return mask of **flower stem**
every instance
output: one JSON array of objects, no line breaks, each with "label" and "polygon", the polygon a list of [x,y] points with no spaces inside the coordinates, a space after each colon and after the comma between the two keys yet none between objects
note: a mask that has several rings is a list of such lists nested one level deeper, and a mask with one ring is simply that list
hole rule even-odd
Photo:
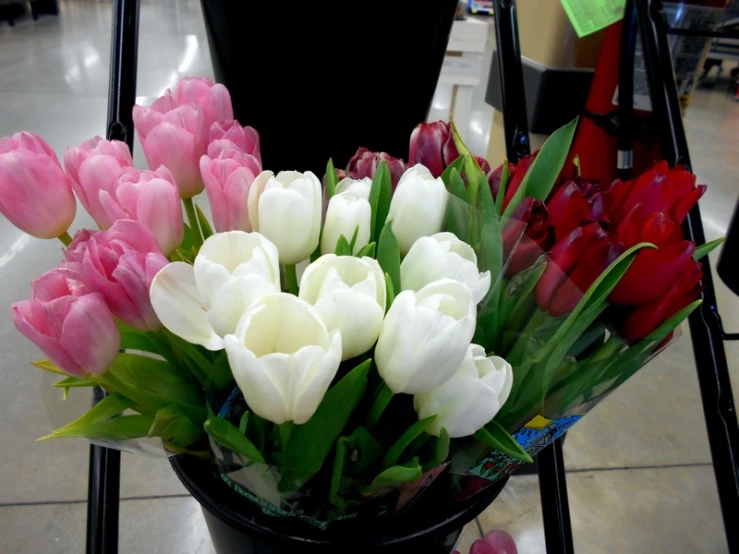
[{"label": "flower stem", "polygon": [[203,242],[202,235],[192,198],[182,199],[190,226],[193,232],[195,240],[195,246],[199,248]]},{"label": "flower stem", "polygon": [[285,273],[287,280],[287,284],[288,292],[294,295],[298,296],[298,285],[297,274],[295,265],[284,265]]},{"label": "flower stem", "polygon": [[69,246],[72,242],[72,238],[66,230],[65,232],[57,237],[65,246]]},{"label": "flower stem", "polygon": [[394,394],[385,383],[383,386],[370,409],[365,422],[365,428],[370,429],[378,423],[383,413],[392,399]]},{"label": "flower stem", "polygon": [[288,421],[279,426],[280,436],[282,444],[283,450],[286,448],[294,426],[294,422]]}]

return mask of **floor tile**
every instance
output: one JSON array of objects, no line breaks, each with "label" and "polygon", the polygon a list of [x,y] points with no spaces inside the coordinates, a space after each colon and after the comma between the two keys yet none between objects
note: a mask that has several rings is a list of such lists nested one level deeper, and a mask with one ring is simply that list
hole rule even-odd
[{"label": "floor tile", "polygon": [[481,537],[477,522],[473,521],[466,525],[454,549],[461,554],[468,554],[473,543]]}]

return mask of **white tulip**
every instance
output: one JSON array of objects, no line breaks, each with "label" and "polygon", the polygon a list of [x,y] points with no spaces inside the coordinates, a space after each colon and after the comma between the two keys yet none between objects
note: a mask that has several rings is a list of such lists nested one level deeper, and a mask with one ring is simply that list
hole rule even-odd
[{"label": "white tulip", "polygon": [[346,360],[364,353],[371,349],[378,337],[385,312],[386,302],[386,288],[384,274],[377,261],[368,257],[358,258],[350,256],[339,256],[329,254],[321,257],[308,266],[301,279],[299,296],[315,307],[329,330],[337,330],[341,332],[343,354],[342,359]]},{"label": "white tulip", "polygon": [[250,221],[254,230],[259,232],[276,245],[279,252],[280,264],[293,265],[309,257],[318,245],[321,225],[322,199],[321,182],[312,172],[282,171],[275,176],[271,171],[263,171],[255,180],[249,190],[248,208]]},{"label": "white tulip", "polygon": [[357,227],[358,232],[353,251],[354,255],[370,242],[371,208],[369,201],[369,196],[372,182],[368,177],[358,181],[347,177],[336,186],[336,193],[329,201],[321,241],[321,250],[322,254],[334,253],[337,242],[342,234],[350,242]]},{"label": "white tulip", "polygon": [[154,310],[164,326],[174,334],[193,344],[199,344],[210,350],[219,350],[223,348],[223,336],[234,332],[245,311],[255,302],[266,296],[280,292],[280,278],[277,248],[261,234],[233,231],[213,235],[203,243],[193,265],[182,262],[169,263],[154,277],[150,289],[150,297]]},{"label": "white tulip", "polygon": [[448,193],[441,178],[434,178],[427,168],[418,164],[405,171],[400,179],[392,198],[387,220],[391,220],[394,233],[397,238],[401,254],[405,255],[418,238],[438,233],[441,229],[445,214]]},{"label": "white tulip", "polygon": [[443,232],[427,237],[421,237],[413,245],[401,264],[401,289],[406,290],[419,290],[429,283],[444,278],[450,278],[461,282],[471,289],[475,303],[479,303],[487,293],[490,287],[491,279],[489,270],[481,274],[478,270],[476,254],[470,245],[458,239],[453,233]]},{"label": "white tulip", "polygon": [[306,423],[316,411],[338,369],[341,359],[342,345],[341,334],[337,331],[328,331],[316,310],[306,302],[290,294],[282,293],[264,298],[245,313],[235,333],[225,337],[225,347],[233,375],[251,410],[261,417],[278,424],[292,421],[296,424]]},{"label": "white tulip", "polygon": [[419,291],[403,291],[396,297],[383,322],[375,351],[375,359],[380,375],[393,393],[420,394],[435,388],[447,381],[459,368],[475,331],[476,317],[476,307],[469,288],[456,280],[442,279],[426,286]]},{"label": "white tulip", "polygon": [[435,415],[436,419],[427,430],[429,434],[438,436],[444,427],[451,438],[458,438],[472,435],[491,421],[506,401],[510,393],[513,382],[512,367],[502,358],[495,356],[486,357],[484,349],[480,346],[471,343],[460,367],[452,377],[439,387],[414,397],[414,405],[420,420]]}]

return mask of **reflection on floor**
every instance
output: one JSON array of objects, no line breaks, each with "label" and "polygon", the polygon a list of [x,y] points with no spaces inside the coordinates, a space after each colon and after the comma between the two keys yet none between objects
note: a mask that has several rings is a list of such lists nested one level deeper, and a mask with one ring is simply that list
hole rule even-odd
[{"label": "reflection on floor", "polygon": [[[576,551],[583,553],[721,553],[726,551],[689,337],[684,338],[600,405],[570,432],[565,448]],[[41,377],[27,365],[39,353],[16,333],[8,317],[1,317],[0,328],[0,552],[36,552],[79,553],[84,548],[88,450],[83,442],[33,442],[49,431],[49,419],[43,408]],[[13,29],[0,23],[0,137],[23,128],[44,135],[57,152],[105,130],[111,8],[108,2],[62,1],[60,16],[18,22]],[[120,552],[207,553],[214,551],[198,507],[175,478],[165,460],[123,454]],[[737,182],[739,139],[739,106],[720,86],[711,91],[698,91],[686,118],[696,173],[710,190],[701,202],[708,239],[724,234],[739,193]],[[149,101],[186,74],[213,76],[199,3],[194,0],[150,0],[142,5],[138,79],[140,101]],[[499,499],[465,533],[464,542],[469,545],[481,529],[505,528],[516,537],[521,554],[545,553],[536,477],[513,478]],[[0,220],[0,281],[3,285],[0,314],[8,314],[11,302],[27,297],[30,280],[54,264],[61,254],[56,243],[32,240]],[[469,134],[471,150],[484,155],[490,127],[491,108],[485,104],[483,86],[475,91]],[[719,297],[727,329],[739,329],[739,301],[719,282]],[[452,90],[440,86],[434,99],[430,119],[447,118]],[[736,345],[727,345],[737,391]],[[139,144],[135,145],[137,166],[145,165]],[[89,225],[91,221],[81,213],[74,227]],[[492,31],[484,59],[489,59],[494,41]]]}]

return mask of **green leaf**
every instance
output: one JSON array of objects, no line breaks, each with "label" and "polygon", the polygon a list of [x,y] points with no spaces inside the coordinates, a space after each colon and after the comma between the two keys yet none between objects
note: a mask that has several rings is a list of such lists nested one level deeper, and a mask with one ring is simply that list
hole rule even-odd
[{"label": "green leaf", "polygon": [[247,459],[257,463],[265,463],[265,459],[261,453],[251,441],[233,425],[227,420],[217,417],[211,417],[205,422],[204,427],[206,433],[221,445],[243,456]]},{"label": "green leaf", "polygon": [[96,386],[97,383],[89,379],[80,378],[72,377],[68,377],[53,384],[52,387],[59,388],[70,389],[68,388],[89,387]]},{"label": "green leaf", "polygon": [[135,330],[120,323],[118,325],[121,337],[121,350],[135,350],[159,354],[159,351],[155,343],[150,340],[150,333]]},{"label": "green leaf", "polygon": [[213,231],[211,226],[207,218],[199,206],[195,204],[195,208],[198,220],[203,236],[204,240],[208,238],[213,235]]},{"label": "green leaf", "polygon": [[234,379],[231,371],[226,352],[224,350],[217,355],[211,367],[211,370],[209,376],[210,382],[219,390],[227,389]]},{"label": "green leaf", "polygon": [[395,465],[403,452],[416,438],[426,431],[435,420],[435,415],[423,419],[416,422],[407,429],[393,445],[389,448],[384,457],[381,464],[383,468],[388,468]]},{"label": "green leaf", "polygon": [[338,181],[337,173],[334,167],[332,159],[329,159],[326,170],[325,179],[325,184],[326,194],[328,201],[335,194],[336,188]]},{"label": "green leaf", "polygon": [[246,435],[250,412],[249,411],[245,411],[240,420],[238,429],[242,434]]},{"label": "green leaf", "polygon": [[330,503],[336,507],[339,511],[343,511],[345,504],[344,500],[340,496],[340,492],[343,470],[346,453],[346,445],[343,438],[340,438],[337,442],[330,487],[329,498]]},{"label": "green leaf", "polygon": [[400,466],[393,466],[381,472],[373,481],[369,488],[371,489],[387,487],[409,482],[414,482],[421,478],[423,473],[419,462],[419,458],[415,457],[410,463]]},{"label": "green leaf", "polygon": [[175,405],[171,405],[166,408],[157,411],[154,417],[154,420],[148,432],[148,437],[160,437],[174,446],[180,448],[184,448],[191,445],[199,440],[203,435],[203,429],[190,421],[180,408]]},{"label": "green leaf", "polygon": [[434,448],[434,456],[429,465],[429,469],[437,467],[446,461],[449,454],[450,442],[450,438],[446,429],[442,427]]},{"label": "green leaf", "polygon": [[133,401],[118,393],[113,393],[107,395],[94,406],[79,418],[53,432],[56,433],[70,427],[85,424],[98,423],[118,416],[128,409],[135,405]]},{"label": "green leaf", "polygon": [[702,304],[702,300],[698,299],[682,309],[662,324],[654,331],[647,336],[646,340],[661,342],[663,340],[677,327],[686,319]]},{"label": "green leaf", "polygon": [[[474,157],[469,150],[459,134],[454,122],[452,120],[451,127],[452,138],[460,156],[464,161],[463,166],[466,177],[472,188],[476,187],[480,182],[480,175],[484,175],[479,165]],[[476,200],[477,194],[475,193],[472,198]],[[476,206],[479,205],[473,201],[472,204]]]},{"label": "green leaf", "polygon": [[479,441],[515,459],[530,463],[533,461],[529,455],[521,445],[502,427],[496,421],[492,421],[485,427],[477,431],[474,436]]},{"label": "green leaf", "polygon": [[369,358],[354,368],[327,392],[318,408],[309,421],[302,425],[295,426],[284,452],[282,472],[279,488],[284,491],[297,490],[321,469],[326,458],[347,422],[350,416],[361,400],[367,385],[367,376],[371,363]]},{"label": "green leaf", "polygon": [[378,460],[382,457],[384,450],[382,446],[366,428],[362,427],[358,427],[347,437],[341,437],[338,442],[343,442],[346,447],[347,460],[345,462],[345,474],[352,477],[360,477]]},{"label": "green leaf", "polygon": [[358,235],[359,230],[359,226],[357,226],[354,232],[351,240],[349,244],[350,250],[350,256],[354,249]]},{"label": "green leaf", "polygon": [[725,236],[696,247],[693,255],[693,259],[697,261],[701,259],[707,255],[725,241]]},{"label": "green leaf", "polygon": [[386,311],[388,310],[394,301],[396,295],[393,283],[391,278],[388,273],[385,273],[386,293]]},{"label": "green leaf", "polygon": [[392,188],[390,172],[385,161],[381,161],[375,173],[372,183],[368,200],[371,208],[370,235],[370,240],[378,241],[382,229],[385,224],[389,210],[392,193]]},{"label": "green leaf", "polygon": [[340,235],[335,248],[335,254],[338,256],[351,256],[352,248],[349,242],[344,235]]},{"label": "green leaf", "polygon": [[154,420],[154,415],[131,415],[119,417],[100,422],[86,423],[73,426],[68,425],[44,437],[37,439],[38,442],[55,438],[70,437],[82,437],[93,440],[105,440],[116,441],[147,437],[150,428]]},{"label": "green leaf", "polygon": [[400,252],[397,239],[392,229],[392,222],[388,221],[384,226],[380,234],[377,253],[377,260],[383,271],[390,277],[394,291],[401,291],[400,272]]},{"label": "green leaf", "polygon": [[449,184],[447,188],[449,193],[469,204],[467,190],[463,179],[460,173],[456,168],[452,168],[449,179]]},{"label": "green leaf", "polygon": [[365,246],[357,252],[356,257],[369,257],[374,258],[375,254],[376,242],[371,242]]},{"label": "green leaf", "polygon": [[[448,165],[442,174],[441,178],[444,183],[449,191],[452,192],[450,188],[452,172],[457,171],[455,172],[459,175],[463,169],[463,165],[465,160],[461,157],[459,157]],[[462,182],[463,188],[465,184]]]},{"label": "green leaf", "polygon": [[187,254],[196,245],[195,233],[188,223],[184,223],[184,231],[183,240],[176,252],[184,259],[183,254]]},{"label": "green leaf", "polygon": [[68,374],[57,367],[54,363],[49,360],[43,360],[39,361],[31,362],[31,366],[32,365],[39,368],[51,373],[61,375],[66,377]]},{"label": "green leaf", "polygon": [[547,140],[530,166],[513,197],[504,212],[504,216],[509,217],[518,206],[524,198],[531,197],[542,201],[546,201],[563,167],[568,156],[572,141],[578,122],[578,117],[555,131]]},{"label": "green leaf", "polygon": [[270,428],[271,422],[253,413],[250,413],[247,427],[246,434],[256,445],[261,452],[265,451],[265,447]]},{"label": "green leaf", "polygon": [[509,160],[505,159],[503,165],[499,187],[497,193],[496,202],[496,210],[499,214],[503,212],[503,206],[508,182],[510,178],[510,173],[508,161]]}]

